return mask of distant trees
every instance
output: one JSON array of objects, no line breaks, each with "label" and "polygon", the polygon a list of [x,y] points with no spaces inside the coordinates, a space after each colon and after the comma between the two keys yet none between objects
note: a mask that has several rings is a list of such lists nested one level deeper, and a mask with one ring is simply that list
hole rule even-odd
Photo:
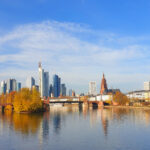
[{"label": "distant trees", "polygon": [[118,91],[117,91],[113,97],[113,102],[117,103],[119,105],[125,105],[129,103],[129,100],[127,96],[122,93]]},{"label": "distant trees", "polygon": [[[19,92],[12,92],[8,94],[4,95],[3,93],[0,97],[0,103],[2,104],[6,103],[9,104],[9,103],[13,104],[14,110],[16,112],[37,112],[42,111],[43,108],[42,103],[40,96],[40,93],[35,89],[29,90],[31,89],[26,88],[22,88]],[[8,106],[6,108],[10,106],[8,104]]]}]

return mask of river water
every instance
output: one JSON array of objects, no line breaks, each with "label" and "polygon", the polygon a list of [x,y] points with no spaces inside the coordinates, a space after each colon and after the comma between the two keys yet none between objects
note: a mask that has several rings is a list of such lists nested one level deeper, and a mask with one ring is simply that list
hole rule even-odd
[{"label": "river water", "polygon": [[83,107],[83,108],[76,106],[67,106],[63,107],[59,106],[51,106],[50,111],[42,114],[17,114],[9,112],[5,112],[4,114],[0,113],[0,150],[150,150],[150,110],[138,109],[113,108],[101,109],[95,109]]}]

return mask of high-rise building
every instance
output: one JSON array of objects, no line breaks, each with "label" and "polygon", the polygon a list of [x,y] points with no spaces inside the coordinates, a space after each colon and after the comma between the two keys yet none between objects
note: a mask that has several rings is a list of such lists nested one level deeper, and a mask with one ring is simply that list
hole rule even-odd
[{"label": "high-rise building", "polygon": [[11,91],[16,91],[17,89],[17,84],[16,79],[8,79],[7,82],[7,91],[6,89],[7,93],[13,92]]},{"label": "high-rise building", "polygon": [[19,82],[17,82],[17,91],[20,91],[21,89],[21,83]]},{"label": "high-rise building", "polygon": [[61,87],[60,89],[61,82],[61,78],[59,78],[59,76],[55,74],[53,77],[53,96],[55,97],[59,97],[60,95],[60,91]]},{"label": "high-rise building", "polygon": [[49,92],[49,96],[52,97],[53,97],[53,87],[51,83],[50,85]]},{"label": "high-rise building", "polygon": [[32,77],[28,77],[26,81],[26,87],[29,87],[27,88],[32,89],[32,86],[36,85],[35,84],[35,79]]},{"label": "high-rise building", "polygon": [[44,96],[49,97],[49,72],[44,72]]},{"label": "high-rise building", "polygon": [[49,73],[48,72],[44,72],[44,68],[43,70],[42,67],[41,63],[39,63],[39,89],[41,97],[48,97],[49,95]]},{"label": "high-rise building", "polygon": [[144,90],[150,90],[150,81],[146,81],[148,82],[144,82]]},{"label": "high-rise building", "polygon": [[61,94],[62,96],[66,96],[66,88],[65,84],[61,84]]},{"label": "high-rise building", "polygon": [[72,96],[72,89],[69,89],[69,96]]},{"label": "high-rise building", "polygon": [[6,82],[4,81],[2,81],[0,87],[0,94],[3,94],[1,93],[6,94]]},{"label": "high-rise building", "polygon": [[90,82],[89,83],[89,94],[92,95],[96,95],[97,94],[96,89],[96,82],[92,81]]},{"label": "high-rise building", "polygon": [[104,94],[107,93],[108,90],[107,85],[107,83],[104,75],[103,73],[103,77],[101,83],[101,87],[100,94]]},{"label": "high-rise building", "polygon": [[6,85],[7,83],[7,88],[6,92],[9,93],[13,90],[12,85],[12,79],[8,79]]},{"label": "high-rise building", "polygon": [[17,89],[17,83],[16,79],[12,79],[12,91],[16,91]]}]

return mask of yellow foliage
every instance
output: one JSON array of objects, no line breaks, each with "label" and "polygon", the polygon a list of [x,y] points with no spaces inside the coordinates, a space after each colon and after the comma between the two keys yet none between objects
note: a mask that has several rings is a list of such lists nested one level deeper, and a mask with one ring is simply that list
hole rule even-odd
[{"label": "yellow foliage", "polygon": [[14,111],[17,112],[34,112],[41,111],[42,109],[42,103],[39,92],[35,89],[32,90],[32,91],[27,88],[23,88],[23,89],[15,94],[13,105],[14,107]]},{"label": "yellow foliage", "polygon": [[128,100],[127,96],[120,92],[116,92],[116,93],[113,97],[113,101],[119,104],[120,105],[127,105],[125,104],[129,103],[129,98]]}]

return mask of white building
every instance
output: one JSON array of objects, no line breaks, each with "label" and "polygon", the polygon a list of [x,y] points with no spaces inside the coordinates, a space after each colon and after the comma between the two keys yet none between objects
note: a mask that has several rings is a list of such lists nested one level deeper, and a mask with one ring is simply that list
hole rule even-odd
[{"label": "white building", "polygon": [[35,79],[32,77],[28,77],[26,81],[26,88],[27,86],[30,90],[34,85],[35,87]]},{"label": "white building", "polygon": [[148,82],[144,82],[144,90],[150,90],[150,81],[146,81]]},{"label": "white building", "polygon": [[127,93],[126,96],[130,99],[135,99],[144,100],[145,98],[145,92],[147,91],[143,90],[140,90],[142,91],[135,91]]},{"label": "white building", "polygon": [[88,98],[89,101],[112,101],[113,97],[113,95],[111,94],[109,95],[101,95],[93,96]]},{"label": "white building", "polygon": [[96,87],[96,82],[95,81],[91,81],[90,83],[89,81],[89,94],[92,95],[96,95],[97,94]]},{"label": "white building", "polygon": [[49,72],[44,72],[44,68],[43,70],[40,62],[39,64],[39,89],[41,97],[48,97],[49,95]]}]

